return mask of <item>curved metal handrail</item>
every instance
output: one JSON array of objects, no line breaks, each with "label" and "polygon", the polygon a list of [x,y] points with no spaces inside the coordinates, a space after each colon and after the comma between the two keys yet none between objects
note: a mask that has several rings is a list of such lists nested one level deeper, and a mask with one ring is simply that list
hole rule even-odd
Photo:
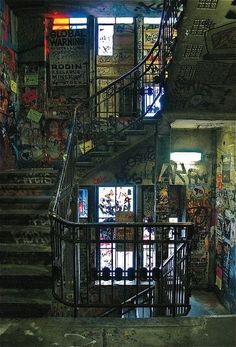
[{"label": "curved metal handrail", "polygon": [[[157,40],[153,47],[144,59],[128,72],[98,91],[86,100],[77,104],[74,110],[73,122],[69,136],[61,173],[56,195],[54,197],[50,206],[50,215],[54,217],[61,217],[67,220],[72,220],[71,205],[72,193],[74,186],[74,176],[76,169],[76,162],[79,156],[87,153],[86,146],[89,140],[90,145],[89,150],[106,144],[108,139],[119,139],[127,128],[139,127],[140,122],[148,111],[148,109],[143,108],[143,99],[140,92],[145,93],[145,88],[156,88],[157,92],[148,108],[150,108],[161,95],[166,73],[166,69],[171,59],[172,55],[171,51],[173,47],[176,36],[176,26],[182,12],[184,0],[164,0],[162,13],[158,36]],[[129,103],[132,107],[124,112],[125,120],[123,120],[121,108],[118,104],[122,104],[121,100],[129,94]],[[156,79],[157,85],[153,87],[153,76],[149,73],[154,64],[158,64],[158,75]],[[148,58],[152,58],[150,64]]]}]

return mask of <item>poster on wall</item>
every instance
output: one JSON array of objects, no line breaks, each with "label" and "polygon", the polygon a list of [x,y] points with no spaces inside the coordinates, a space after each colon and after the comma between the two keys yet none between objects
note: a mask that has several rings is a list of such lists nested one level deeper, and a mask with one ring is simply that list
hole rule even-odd
[{"label": "poster on wall", "polygon": [[230,183],[230,177],[231,161],[231,155],[229,154],[225,155],[223,155],[222,172],[222,182],[225,183]]},{"label": "poster on wall", "polygon": [[49,55],[50,77],[50,82],[52,87],[62,87],[79,86],[82,84],[86,84],[87,80],[88,51],[87,44],[87,31],[82,29],[73,29],[68,30],[52,30],[49,35]]}]

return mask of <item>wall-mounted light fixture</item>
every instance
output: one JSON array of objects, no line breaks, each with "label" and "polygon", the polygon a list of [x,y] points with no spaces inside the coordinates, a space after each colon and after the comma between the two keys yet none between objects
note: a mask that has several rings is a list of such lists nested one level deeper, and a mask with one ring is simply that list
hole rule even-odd
[{"label": "wall-mounted light fixture", "polygon": [[194,163],[200,161],[201,161],[202,155],[202,153],[200,152],[189,152],[180,151],[176,152],[172,152],[170,155],[170,159],[175,162],[178,163],[189,164]]}]

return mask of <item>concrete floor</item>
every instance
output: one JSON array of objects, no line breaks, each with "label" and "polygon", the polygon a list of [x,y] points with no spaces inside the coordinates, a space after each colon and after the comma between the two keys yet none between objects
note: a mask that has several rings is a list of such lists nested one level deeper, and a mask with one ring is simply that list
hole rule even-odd
[{"label": "concrete floor", "polygon": [[227,312],[218,301],[214,293],[201,291],[202,292],[194,292],[191,299],[192,309],[187,317],[169,318],[131,319],[107,318],[92,318],[84,319],[60,318],[3,319],[0,324],[0,347],[80,347],[85,346],[108,347],[236,347],[236,315],[228,315]]},{"label": "concrete floor", "polygon": [[192,295],[190,299],[191,309],[188,315],[190,317],[195,317],[207,315],[225,315],[229,314],[229,313],[226,308],[222,305],[214,292],[210,291],[206,291],[204,290],[200,291],[192,290]]}]

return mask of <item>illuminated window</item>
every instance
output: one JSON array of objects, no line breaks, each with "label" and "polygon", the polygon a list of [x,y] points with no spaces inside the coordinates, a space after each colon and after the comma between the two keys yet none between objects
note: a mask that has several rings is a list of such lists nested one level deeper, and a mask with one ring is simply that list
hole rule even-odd
[{"label": "illuminated window", "polygon": [[98,17],[97,20],[98,24],[133,24],[133,17]]},{"label": "illuminated window", "polygon": [[112,56],[113,54],[113,45],[114,25],[117,24],[133,24],[133,18],[131,17],[99,17],[97,18],[98,28],[98,55],[101,56]]},{"label": "illuminated window", "polygon": [[113,54],[113,44],[114,26],[112,25],[99,25],[98,30],[98,55],[107,56],[112,56]]},{"label": "illuminated window", "polygon": [[[120,213],[124,213],[128,212],[129,217],[134,210],[133,187],[99,187],[98,194],[99,203],[98,204],[98,214],[99,222],[109,222],[117,220],[117,215]],[[111,241],[115,238],[115,234],[112,235],[111,228],[107,227],[101,227],[100,232],[100,258],[99,260],[100,268],[108,267],[110,270],[114,270],[116,267],[120,267],[125,270],[133,266],[133,249],[134,248],[130,249],[128,244],[122,247],[122,244],[114,243]]]},{"label": "illuminated window", "polygon": [[154,117],[157,113],[157,112],[161,111],[161,104],[160,100],[164,93],[164,89],[157,86],[149,85],[151,86],[146,86],[144,89],[144,103],[145,113],[145,117]]},{"label": "illuminated window", "polygon": [[144,17],[144,24],[155,24],[159,25],[161,22],[161,17]]},{"label": "illuminated window", "polygon": [[79,194],[77,203],[78,205],[78,222],[80,218],[88,218],[88,189],[81,188],[80,190],[79,188]]},{"label": "illuminated window", "polygon": [[53,21],[53,30],[61,30],[78,29],[86,29],[87,27],[87,18],[83,17],[85,18],[54,18]]}]

